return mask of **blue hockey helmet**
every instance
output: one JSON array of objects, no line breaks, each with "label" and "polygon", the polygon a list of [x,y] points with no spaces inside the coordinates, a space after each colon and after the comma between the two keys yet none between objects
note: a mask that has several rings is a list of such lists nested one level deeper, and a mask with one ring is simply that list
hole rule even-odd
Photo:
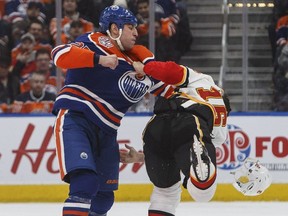
[{"label": "blue hockey helmet", "polygon": [[119,29],[123,29],[124,25],[127,24],[137,25],[137,20],[136,18],[130,10],[129,12],[129,10],[117,5],[111,5],[113,6],[106,7],[102,12],[100,16],[99,23],[100,28],[101,32],[105,32],[110,29],[109,28],[112,23],[115,23],[118,27]]}]

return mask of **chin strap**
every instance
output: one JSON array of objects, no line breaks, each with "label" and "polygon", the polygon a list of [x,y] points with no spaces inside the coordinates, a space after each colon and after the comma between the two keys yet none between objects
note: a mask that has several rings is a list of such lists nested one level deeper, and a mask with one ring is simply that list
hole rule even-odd
[{"label": "chin strap", "polygon": [[122,29],[119,29],[119,36],[117,38],[113,38],[111,35],[109,30],[106,31],[109,37],[113,40],[115,40],[121,51],[125,51],[125,50],[120,40],[120,38],[122,34]]}]

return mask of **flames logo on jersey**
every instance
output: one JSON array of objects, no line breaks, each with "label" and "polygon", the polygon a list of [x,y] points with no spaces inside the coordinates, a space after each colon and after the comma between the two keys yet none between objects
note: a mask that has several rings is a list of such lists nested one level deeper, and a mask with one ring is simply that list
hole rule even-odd
[{"label": "flames logo on jersey", "polygon": [[142,77],[140,80],[138,76],[137,78],[136,72],[132,71],[129,71],[122,75],[122,76],[119,81],[119,87],[121,92],[127,100],[128,100],[133,103],[135,103],[141,100],[142,98],[148,91],[151,87],[152,86],[152,82],[149,78],[145,77]]}]

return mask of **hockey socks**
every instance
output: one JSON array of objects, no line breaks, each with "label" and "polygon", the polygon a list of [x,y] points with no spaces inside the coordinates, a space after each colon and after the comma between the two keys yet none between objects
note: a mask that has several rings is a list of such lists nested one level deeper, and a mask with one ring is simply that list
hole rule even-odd
[{"label": "hockey socks", "polygon": [[63,211],[63,216],[88,216],[88,214],[90,210],[90,199],[86,199],[74,196],[70,196],[65,202],[64,204]]}]

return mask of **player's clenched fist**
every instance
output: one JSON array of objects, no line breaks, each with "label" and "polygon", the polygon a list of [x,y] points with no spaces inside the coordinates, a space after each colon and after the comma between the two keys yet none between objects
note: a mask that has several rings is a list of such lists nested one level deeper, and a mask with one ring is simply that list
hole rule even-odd
[{"label": "player's clenched fist", "polygon": [[99,64],[105,67],[109,67],[111,69],[115,69],[118,65],[118,59],[116,55],[114,54],[112,55],[108,55],[106,56],[100,55],[99,60]]},{"label": "player's clenched fist", "polygon": [[133,66],[135,70],[135,72],[139,75],[140,75],[144,76],[145,74],[144,69],[143,71],[144,66],[143,63],[139,62],[135,62],[137,61],[133,62]]}]

